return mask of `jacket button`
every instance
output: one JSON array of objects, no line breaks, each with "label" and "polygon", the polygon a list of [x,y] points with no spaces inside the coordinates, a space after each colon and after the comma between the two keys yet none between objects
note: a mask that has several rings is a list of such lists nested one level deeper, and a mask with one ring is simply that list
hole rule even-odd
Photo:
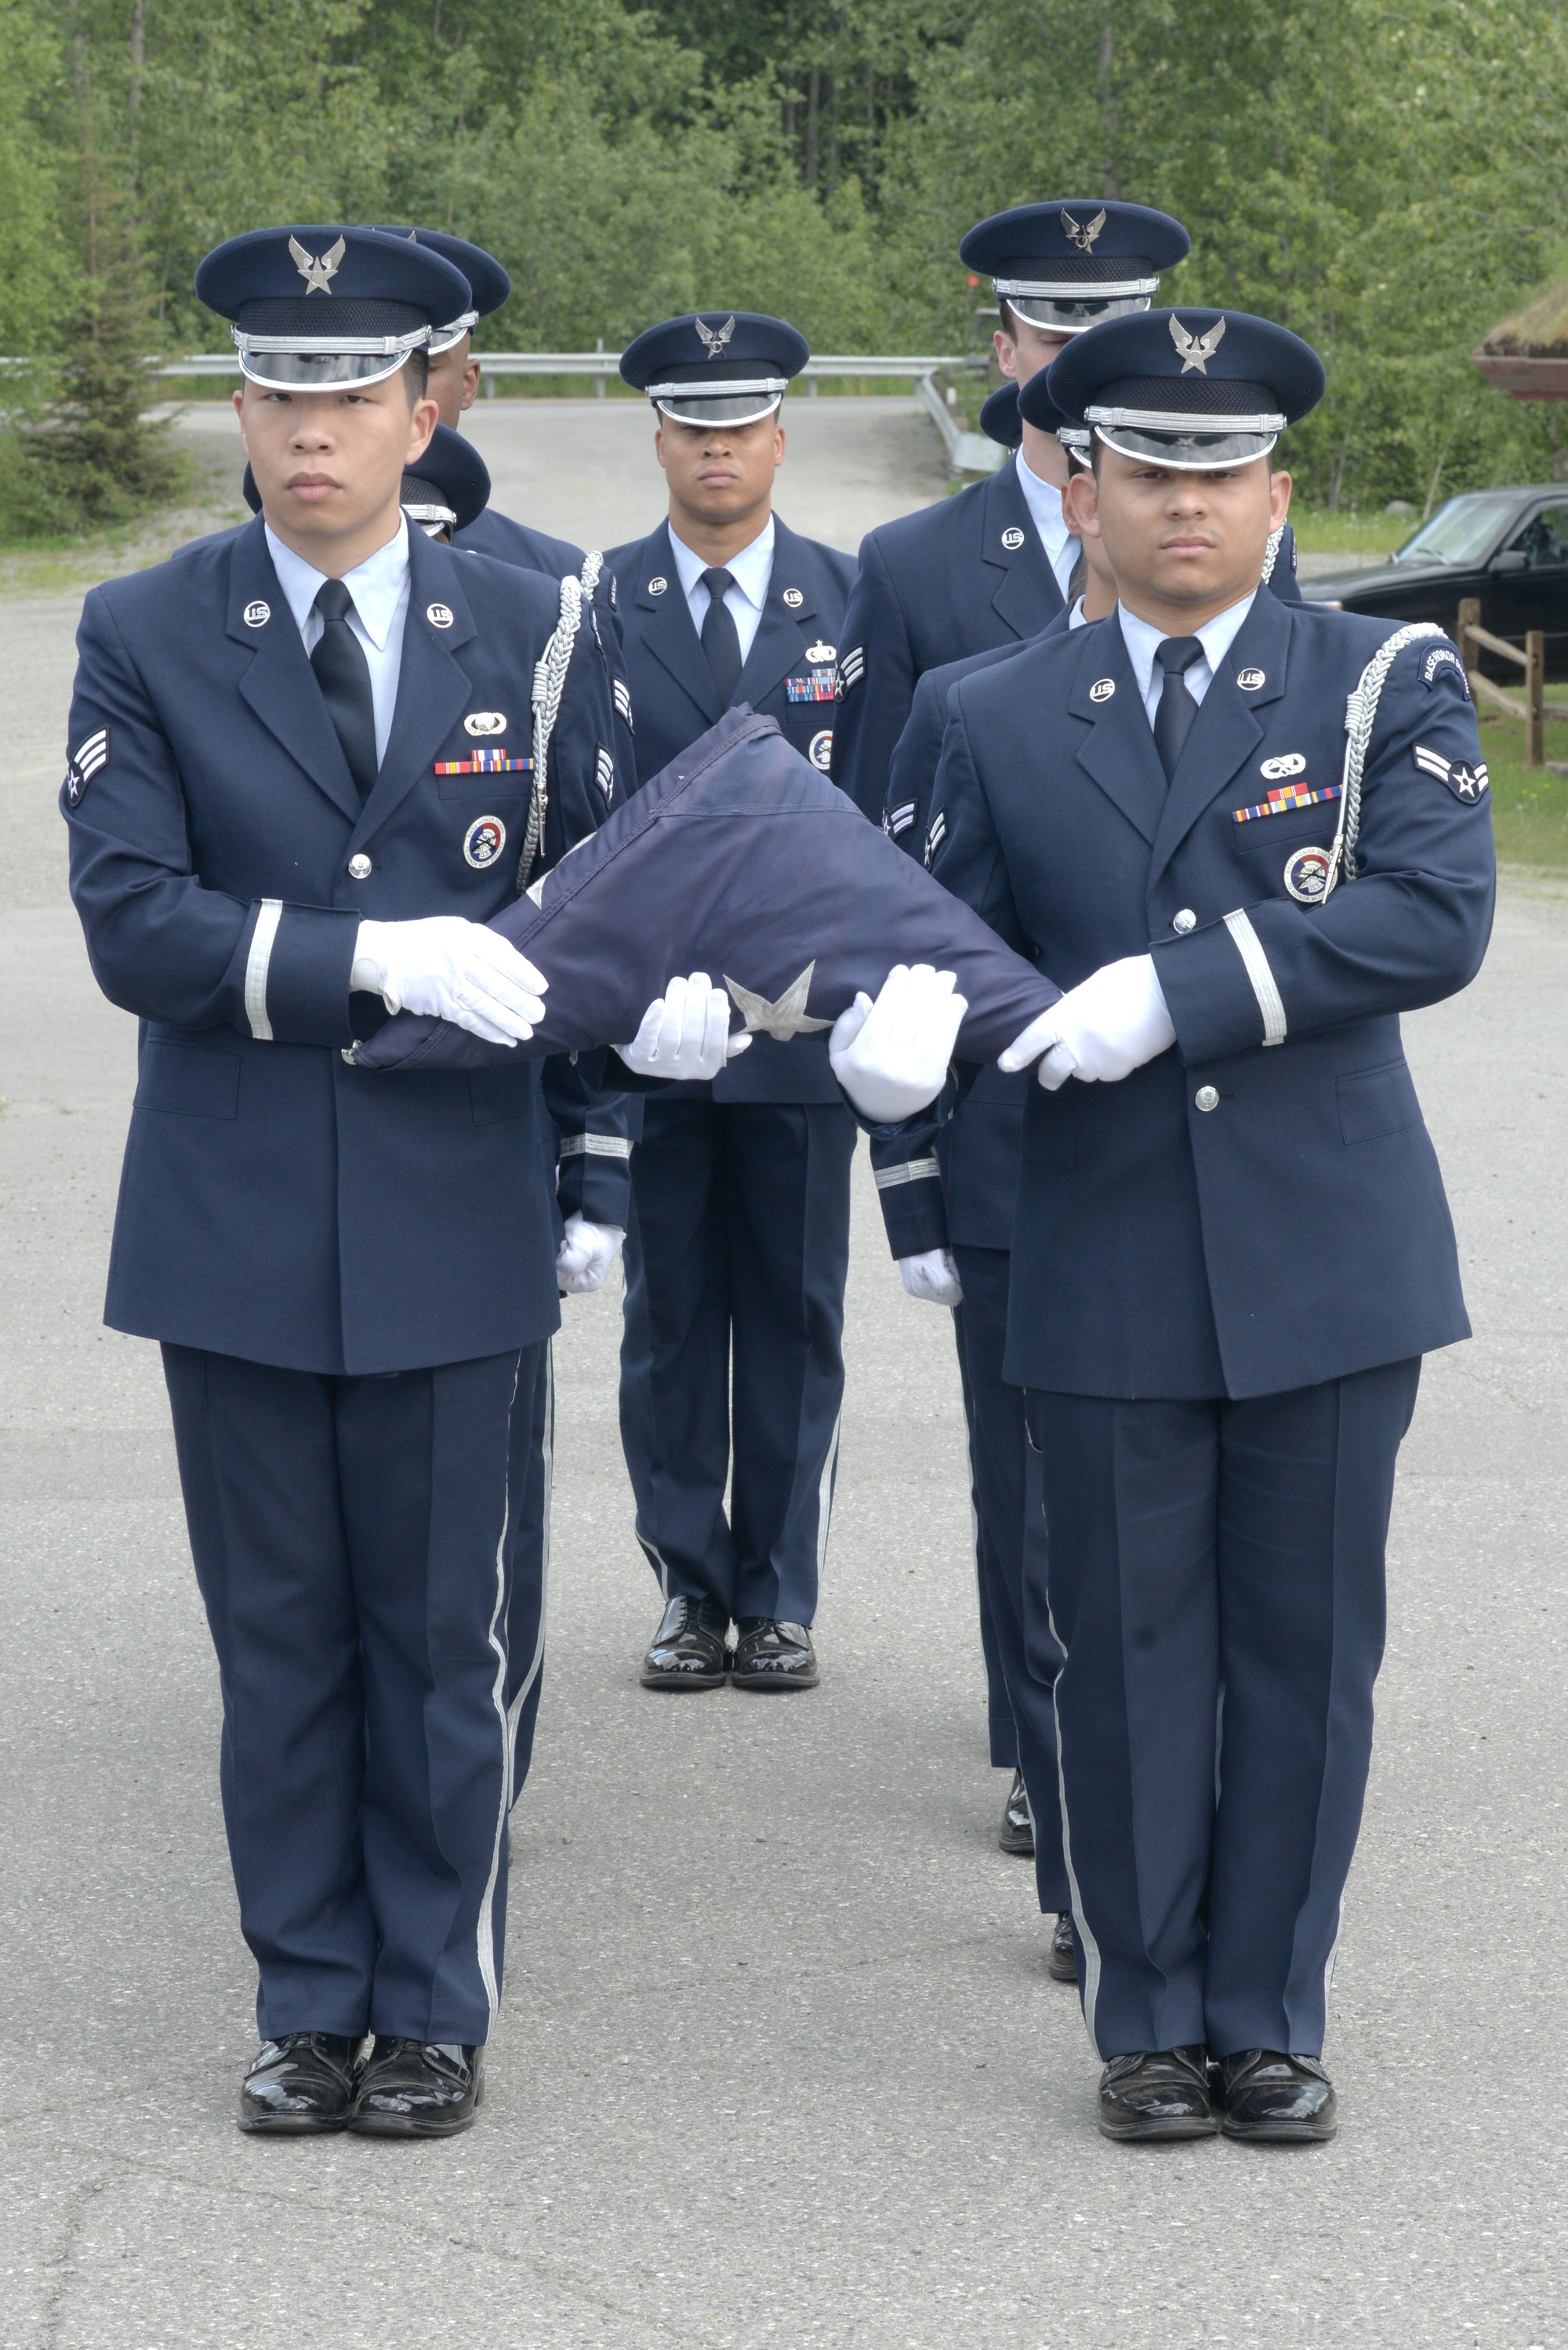
[{"label": "jacket button", "polygon": [[1195,912],[1189,909],[1181,909],[1172,917],[1171,929],[1179,934],[1184,935],[1189,932],[1196,927],[1197,918]]},{"label": "jacket button", "polygon": [[372,870],[372,861],[363,851],[356,854],[348,860],[347,870],[351,878],[359,880],[369,877]]},{"label": "jacket button", "polygon": [[1198,1089],[1194,1097],[1195,1106],[1199,1111],[1208,1113],[1219,1106],[1220,1097],[1218,1089],[1211,1085],[1204,1085]]}]

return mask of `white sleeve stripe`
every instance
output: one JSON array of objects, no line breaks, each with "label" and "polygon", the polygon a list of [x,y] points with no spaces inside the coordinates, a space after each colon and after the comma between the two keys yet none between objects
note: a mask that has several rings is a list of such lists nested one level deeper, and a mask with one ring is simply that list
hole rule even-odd
[{"label": "white sleeve stripe", "polygon": [[1234,910],[1223,918],[1243,962],[1263,1020],[1263,1046],[1276,1045],[1286,1040],[1287,1024],[1282,1001],[1262,946],[1245,910]]},{"label": "white sleeve stripe", "polygon": [[628,1159],[632,1149],[631,1140],[625,1137],[585,1131],[580,1133],[564,1136],[559,1142],[558,1158],[563,1159],[581,1155],[593,1155]]},{"label": "white sleeve stripe", "polygon": [[274,1035],[267,1010],[266,994],[270,961],[283,910],[282,899],[263,899],[249,949],[244,983],[244,1008],[254,1039],[272,1042]]},{"label": "white sleeve stripe", "polygon": [[931,1156],[874,1170],[874,1178],[877,1189],[881,1191],[919,1180],[940,1179],[940,1166],[936,1156]]}]

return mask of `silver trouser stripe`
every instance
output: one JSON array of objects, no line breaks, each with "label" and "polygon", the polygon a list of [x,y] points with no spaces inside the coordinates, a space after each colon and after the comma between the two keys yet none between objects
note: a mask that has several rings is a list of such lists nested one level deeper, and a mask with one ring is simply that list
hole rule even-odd
[{"label": "silver trouser stripe", "polygon": [[818,1490],[818,1520],[816,1542],[816,1565],[819,1579],[826,1566],[831,1513],[836,1486],[836,1471],[842,1421],[842,1410],[836,1419],[825,1459]]},{"label": "silver trouser stripe", "polygon": [[932,1155],[873,1171],[876,1187],[881,1191],[922,1180],[936,1180],[940,1178],[940,1165],[936,1157]]},{"label": "silver trouser stripe", "polygon": [[263,899],[254,931],[246,966],[244,984],[244,1007],[253,1037],[261,1041],[272,1041],[274,1033],[267,1012],[266,994],[270,961],[283,909],[283,900]]},{"label": "silver trouser stripe", "polygon": [[552,1505],[555,1398],[552,1342],[546,1342],[542,1376],[545,1383],[545,1411],[542,1442],[543,1508],[539,1616],[535,1651],[527,1672],[508,1709],[508,1807],[514,1805],[520,1791],[515,1779],[516,1740],[523,1710],[542,1669],[548,1596]]},{"label": "silver trouser stripe", "polygon": [[[1103,1965],[1098,1943],[1087,1923],[1073,1857],[1060,1711],[1056,1713],[1059,1798],[1064,1866],[1068,1880],[1073,1925],[1085,1960],[1082,2011],[1095,2054],[1105,2058],[1096,2037],[1096,2009]],[[1064,1670],[1070,1654],[1055,1623],[1047,1594],[1046,1611],[1050,1633],[1062,1651]]]},{"label": "silver trouser stripe", "polygon": [[578,1155],[596,1155],[618,1159],[629,1159],[633,1144],[628,1138],[585,1131],[579,1134],[566,1135],[560,1139],[558,1157],[563,1159]]},{"label": "silver trouser stripe", "polygon": [[1243,962],[1263,1020],[1263,1046],[1275,1045],[1286,1040],[1287,1024],[1283,1003],[1262,946],[1245,910],[1234,910],[1224,917],[1225,925],[1231,935]]},{"label": "silver trouser stripe", "polygon": [[[492,2025],[498,2013],[500,1994],[494,1962],[494,1909],[504,1835],[512,1804],[513,1733],[504,1695],[508,1659],[506,1641],[506,1608],[508,1593],[507,1544],[511,1523],[510,1456],[503,1471],[501,1525],[494,1555],[495,1577],[494,1600],[488,1632],[488,1642],[496,1661],[491,1697],[498,1723],[500,1741],[500,1795],[490,1867],[477,1920],[476,1956]],[[522,1360],[518,1355],[507,1419],[515,1408]]]}]

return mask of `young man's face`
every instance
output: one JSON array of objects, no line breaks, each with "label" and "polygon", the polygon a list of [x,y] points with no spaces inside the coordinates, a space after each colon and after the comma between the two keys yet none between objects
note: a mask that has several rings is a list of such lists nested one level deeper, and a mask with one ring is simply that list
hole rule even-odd
[{"label": "young man's face", "polygon": [[672,506],[712,525],[732,523],[770,502],[774,475],[784,456],[785,436],[775,414],[747,424],[696,425],[662,417],[656,432],[655,449],[668,479]]},{"label": "young man's face", "polygon": [[477,392],[481,370],[480,361],[471,354],[471,336],[465,332],[449,350],[432,354],[429,359],[428,395],[437,405],[440,422],[455,431],[462,412],[472,406]]},{"label": "young man's face", "polygon": [[1000,369],[1003,377],[1025,383],[1048,365],[1064,348],[1069,338],[1036,326],[1016,317],[1011,309],[1003,309],[1003,322],[994,333],[993,341]]},{"label": "young man's face", "polygon": [[1267,457],[1214,472],[1180,470],[1126,456],[1100,445],[1096,475],[1075,492],[1075,504],[1085,537],[1101,536],[1123,599],[1137,607],[1140,595],[1161,603],[1220,609],[1251,592],[1260,580],[1269,533],[1286,520],[1291,487],[1289,473],[1271,471]]},{"label": "young man's face", "polygon": [[438,418],[436,403],[426,396],[410,402],[405,369],[368,387],[347,385],[322,391],[279,390],[248,380],[234,399],[244,442],[266,517],[287,541],[317,541],[327,551],[334,541],[352,537],[380,514],[397,505],[402,472],[424,452]]}]

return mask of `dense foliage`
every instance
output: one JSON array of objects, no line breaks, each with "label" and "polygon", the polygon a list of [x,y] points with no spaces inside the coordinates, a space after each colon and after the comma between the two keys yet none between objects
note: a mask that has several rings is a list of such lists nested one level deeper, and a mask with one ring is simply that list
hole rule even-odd
[{"label": "dense foliage", "polygon": [[[655,317],[698,303],[781,310],[826,349],[973,348],[985,330],[955,244],[973,218],[1043,192],[1119,193],[1168,206],[1193,231],[1194,255],[1167,284],[1169,298],[1223,299],[1285,320],[1314,341],[1330,367],[1330,397],[1289,452],[1315,504],[1428,503],[1468,483],[1552,473],[1560,416],[1490,390],[1468,360],[1480,336],[1568,262],[1568,195],[1560,129],[1568,108],[1568,20],[1553,0],[0,0],[0,193],[9,233],[0,294],[0,348],[43,364],[8,394],[12,412],[66,418],[24,438],[55,442],[47,503],[60,517],[112,511],[116,465],[124,499],[156,494],[157,463],[139,482],[132,438],[88,448],[82,389],[108,383],[106,352],[213,347],[222,339],[189,294],[194,261],[217,238],[271,218],[425,220],[477,236],[507,261],[517,290],[481,339],[518,348],[613,347]],[[0,436],[0,515],[16,508],[16,443]]]}]

